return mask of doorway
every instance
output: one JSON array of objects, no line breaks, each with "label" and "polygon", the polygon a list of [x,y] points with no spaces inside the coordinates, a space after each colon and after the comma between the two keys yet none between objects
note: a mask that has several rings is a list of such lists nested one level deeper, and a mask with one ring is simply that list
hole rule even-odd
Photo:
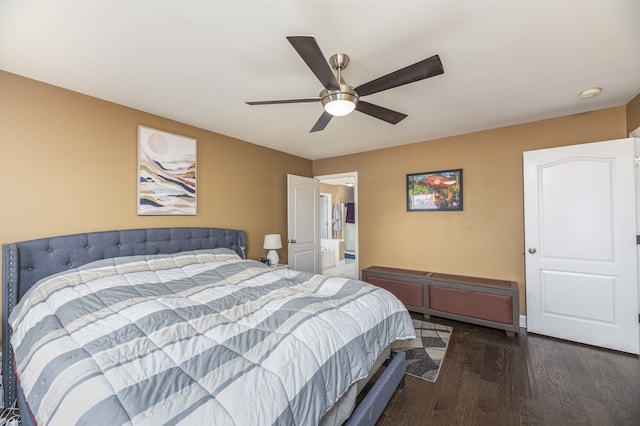
[{"label": "doorway", "polygon": [[358,242],[358,210],[357,171],[337,174],[316,176],[320,183],[320,193],[330,195],[324,199],[328,203],[326,233],[322,233],[321,244],[321,255],[322,273],[326,275],[357,279],[359,275],[358,261],[359,257]]}]

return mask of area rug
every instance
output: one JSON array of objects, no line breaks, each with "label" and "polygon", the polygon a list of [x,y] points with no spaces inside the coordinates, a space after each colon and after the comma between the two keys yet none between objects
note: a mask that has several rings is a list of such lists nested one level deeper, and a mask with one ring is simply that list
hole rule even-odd
[{"label": "area rug", "polygon": [[[20,426],[20,418],[17,407],[4,407],[4,393],[2,377],[1,370],[0,372],[0,426]],[[0,365],[2,361],[2,354],[0,351]]]},{"label": "area rug", "polygon": [[11,409],[2,409],[0,416],[0,426],[20,426],[21,424],[20,417],[17,408]]},{"label": "area rug", "polygon": [[398,341],[392,345],[392,349],[401,350],[406,353],[406,373],[415,377],[432,382],[436,381],[441,366],[444,360],[448,344],[452,331],[452,327],[433,323],[428,321],[413,319],[414,326],[416,333],[416,339],[409,341]]}]

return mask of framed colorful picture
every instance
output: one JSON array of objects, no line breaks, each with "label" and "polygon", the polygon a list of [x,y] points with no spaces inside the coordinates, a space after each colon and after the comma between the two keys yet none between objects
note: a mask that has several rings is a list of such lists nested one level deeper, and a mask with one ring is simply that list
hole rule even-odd
[{"label": "framed colorful picture", "polygon": [[462,169],[448,170],[407,174],[406,183],[406,200],[407,211],[463,211],[463,192]]},{"label": "framed colorful picture", "polygon": [[197,215],[196,192],[196,139],[189,138],[142,126],[138,126],[138,215]]}]

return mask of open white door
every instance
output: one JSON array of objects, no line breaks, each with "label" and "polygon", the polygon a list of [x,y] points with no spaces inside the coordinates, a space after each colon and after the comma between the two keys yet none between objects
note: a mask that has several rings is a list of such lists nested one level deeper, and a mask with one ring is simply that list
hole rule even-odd
[{"label": "open white door", "polygon": [[321,273],[320,232],[320,182],[316,179],[288,174],[287,179],[288,223],[288,262],[291,269],[316,273]]},{"label": "open white door", "polygon": [[640,353],[636,228],[636,203],[633,138],[524,152],[524,187],[527,329],[531,332],[636,354]]}]

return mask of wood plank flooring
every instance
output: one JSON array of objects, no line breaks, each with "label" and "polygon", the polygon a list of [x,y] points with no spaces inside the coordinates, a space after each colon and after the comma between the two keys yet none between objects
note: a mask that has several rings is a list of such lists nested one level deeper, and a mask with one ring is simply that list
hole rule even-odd
[{"label": "wood plank flooring", "polygon": [[510,338],[502,331],[444,319],[431,318],[435,322],[454,326],[444,363],[435,384],[406,375],[405,388],[395,393],[378,422],[377,426],[420,425],[633,425],[640,426],[640,357],[527,333],[524,329],[514,338]]}]

